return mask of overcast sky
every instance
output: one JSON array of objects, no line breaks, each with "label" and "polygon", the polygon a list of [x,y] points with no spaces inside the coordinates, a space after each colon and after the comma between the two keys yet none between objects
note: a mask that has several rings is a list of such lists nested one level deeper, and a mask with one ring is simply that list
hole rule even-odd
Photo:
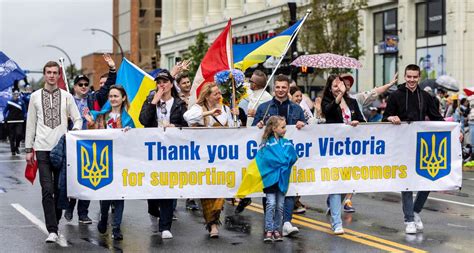
[{"label": "overcast sky", "polygon": [[[57,49],[41,46],[48,44],[60,47],[70,56],[73,63],[79,68],[81,67],[81,57],[94,52],[100,52],[111,51],[113,41],[111,37],[103,33],[97,32],[93,35],[90,31],[82,31],[87,28],[99,28],[112,33],[112,0],[0,0],[0,50],[17,63],[24,70],[42,70],[43,65],[50,60],[57,61],[59,57],[65,58],[65,64],[69,64],[66,56]],[[42,75],[32,75],[37,81]]]}]

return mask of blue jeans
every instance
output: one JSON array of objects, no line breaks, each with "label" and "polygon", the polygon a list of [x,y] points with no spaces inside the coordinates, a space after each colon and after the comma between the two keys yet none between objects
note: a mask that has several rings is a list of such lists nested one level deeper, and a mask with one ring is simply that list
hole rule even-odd
[{"label": "blue jeans", "polygon": [[285,195],[280,190],[276,193],[267,193],[266,195],[265,220],[265,232],[272,231],[281,231],[283,211],[284,207],[285,199]]},{"label": "blue jeans", "polygon": [[[287,222],[291,222],[295,203],[295,198],[297,197],[291,196],[287,197],[286,196],[284,202],[283,217],[283,223]],[[265,211],[266,209],[266,197],[264,197],[262,201],[264,209]]]},{"label": "blue jeans", "polygon": [[413,192],[411,191],[405,191],[407,192],[402,192],[402,207],[404,215],[404,218],[405,222],[413,222],[414,220],[414,212],[420,213],[427,199],[430,192],[428,191],[420,191],[417,193],[415,202],[413,202]]},{"label": "blue jeans", "polygon": [[470,121],[469,125],[469,129],[471,140],[470,138],[470,143],[473,147],[474,145],[474,123],[471,123]]},{"label": "blue jeans", "polygon": [[120,228],[121,223],[124,209],[124,200],[101,200],[100,203],[101,220],[103,219],[107,220],[109,210],[112,203],[113,203],[115,208],[114,210],[112,223],[112,227],[115,228]]},{"label": "blue jeans", "polygon": [[341,205],[342,195],[340,194],[331,194],[328,196],[329,202],[329,206],[331,214],[331,225],[333,230],[334,230],[338,228],[342,228],[341,210],[342,204]]}]

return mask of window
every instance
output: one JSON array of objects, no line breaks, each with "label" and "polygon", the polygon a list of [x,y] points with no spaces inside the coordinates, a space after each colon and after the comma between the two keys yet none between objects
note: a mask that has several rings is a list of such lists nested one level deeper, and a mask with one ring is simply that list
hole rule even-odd
[{"label": "window", "polygon": [[416,8],[417,20],[417,37],[420,38],[435,36],[438,36],[446,34],[446,15],[445,8],[446,10],[445,0],[430,0],[423,3],[417,4]]},{"label": "window", "polygon": [[162,0],[155,0],[155,17],[162,17]]},{"label": "window", "polygon": [[398,35],[397,14],[397,9],[393,9],[387,11],[376,13],[374,15],[374,44],[376,45],[380,43],[385,41],[387,37],[391,35],[396,36]]}]

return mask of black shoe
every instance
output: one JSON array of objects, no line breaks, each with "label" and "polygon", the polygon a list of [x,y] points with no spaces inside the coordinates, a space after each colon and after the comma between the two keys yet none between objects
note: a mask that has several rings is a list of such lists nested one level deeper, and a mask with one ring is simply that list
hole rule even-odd
[{"label": "black shoe", "polygon": [[239,213],[243,212],[243,211],[245,208],[246,207],[252,203],[251,198],[244,198],[243,200],[242,198],[235,210],[235,214],[239,214]]},{"label": "black shoe", "polygon": [[123,236],[121,232],[120,228],[113,228],[112,234],[112,238],[115,240],[119,241],[123,240]]},{"label": "black shoe", "polygon": [[16,156],[16,152],[12,152],[12,156]]},{"label": "black shoe", "polygon": [[198,205],[195,201],[194,199],[187,199],[186,202],[186,207],[189,211],[190,210],[194,211],[199,210],[199,206]]},{"label": "black shoe", "polygon": [[106,233],[107,229],[107,217],[102,217],[102,215],[98,223],[97,228],[99,232],[103,234]]},{"label": "black shoe", "polygon": [[22,154],[21,153],[19,149],[18,147],[16,150],[17,155],[18,154]]},{"label": "black shoe", "polygon": [[92,220],[87,216],[83,216],[85,217],[79,217],[79,223],[84,224],[92,224]]},{"label": "black shoe", "polygon": [[66,210],[64,214],[64,218],[65,218],[67,222],[71,222],[72,218],[73,218],[73,214],[72,211],[68,210]]}]

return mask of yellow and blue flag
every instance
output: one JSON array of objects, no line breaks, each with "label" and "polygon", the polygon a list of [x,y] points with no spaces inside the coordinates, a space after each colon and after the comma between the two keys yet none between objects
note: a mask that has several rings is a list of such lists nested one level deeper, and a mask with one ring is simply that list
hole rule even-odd
[{"label": "yellow and blue flag", "polygon": [[303,19],[301,19],[293,25],[281,33],[273,37],[263,40],[252,43],[246,44],[241,44],[233,45],[234,67],[240,69],[244,71],[252,65],[266,61],[268,57],[272,56],[277,57],[281,57],[289,42],[299,27],[302,23]]},{"label": "yellow and blue flag", "polygon": [[[142,70],[124,57],[121,65],[117,74],[116,85],[121,85],[125,90],[127,94],[128,100],[130,102],[130,106],[127,113],[133,121],[135,128],[143,128],[143,125],[139,122],[139,117],[141,109],[148,95],[151,90],[156,89],[156,84],[153,77],[149,74]],[[108,101],[103,107],[99,115],[110,110],[110,105]],[[97,116],[93,113],[94,117]]]},{"label": "yellow and blue flag", "polygon": [[259,192],[263,192],[263,189],[277,184],[279,189],[284,193],[286,193],[288,189],[292,166],[294,165],[297,159],[297,155],[293,144],[288,140],[284,138],[276,139],[272,136],[261,149],[257,153],[257,157],[248,165],[246,172],[237,192],[236,196],[242,198],[253,193]]}]

